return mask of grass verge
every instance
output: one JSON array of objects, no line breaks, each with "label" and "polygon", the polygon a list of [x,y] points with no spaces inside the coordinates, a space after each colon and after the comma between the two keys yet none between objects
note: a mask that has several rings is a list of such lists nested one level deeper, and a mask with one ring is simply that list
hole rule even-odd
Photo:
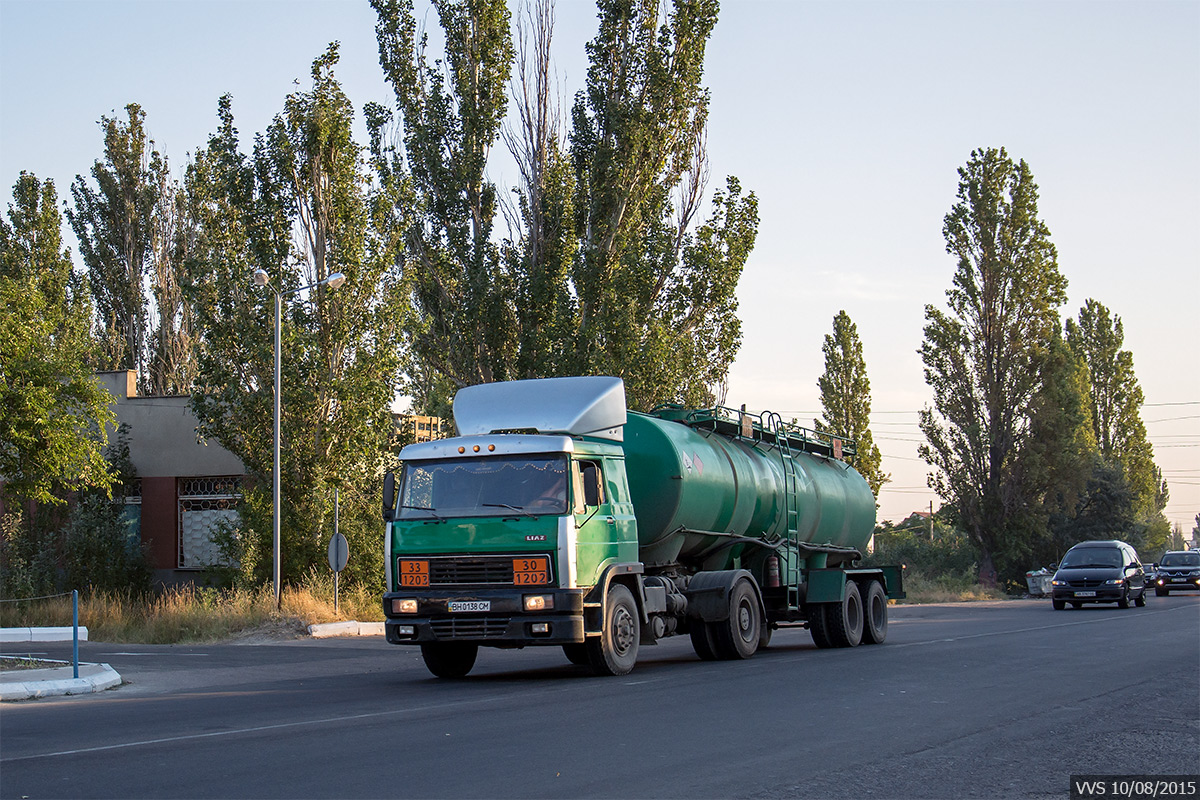
[{"label": "grass verge", "polygon": [[907,597],[900,602],[904,604],[917,604],[995,600],[1011,599],[1002,590],[988,587],[963,579],[949,576],[932,579],[917,575],[905,575],[904,588]]},{"label": "grass verge", "polygon": [[[300,634],[308,624],[345,620],[378,621],[383,619],[379,595],[360,588],[340,591],[338,609],[335,613],[331,580],[327,588],[318,580],[310,580],[302,587],[285,587],[281,594],[281,608],[276,610],[271,586],[253,590],[184,587],[142,597],[103,592],[80,594],[79,624],[88,628],[89,639],[117,643],[167,644],[213,641],[254,632],[286,637]],[[70,597],[0,605],[0,627],[70,626],[72,615]]]}]

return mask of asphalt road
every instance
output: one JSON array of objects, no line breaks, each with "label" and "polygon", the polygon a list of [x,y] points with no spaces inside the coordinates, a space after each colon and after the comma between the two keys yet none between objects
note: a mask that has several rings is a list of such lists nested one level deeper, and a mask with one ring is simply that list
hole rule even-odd
[{"label": "asphalt road", "polygon": [[[374,797],[933,798],[1010,797],[1067,798],[1070,774],[1200,774],[1200,596],[1170,596],[1127,611],[1105,606],[1053,612],[1047,600],[893,608],[888,643],[845,650],[816,650],[805,630],[779,630],[770,648],[743,662],[700,662],[684,636],[644,649],[635,672],[621,678],[596,678],[568,663],[559,649],[483,650],[469,679],[443,682],[428,675],[416,650],[391,646],[376,637],[250,645],[142,646],[83,643],[81,658],[110,663],[129,683],[101,694],[5,704],[0,710],[0,796],[5,798],[96,797]],[[23,651],[61,658],[70,645],[34,645]]]}]

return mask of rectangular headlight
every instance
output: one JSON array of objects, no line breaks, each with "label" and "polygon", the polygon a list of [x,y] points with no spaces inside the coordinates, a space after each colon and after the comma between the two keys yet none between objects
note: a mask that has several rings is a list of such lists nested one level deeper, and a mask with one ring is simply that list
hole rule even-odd
[{"label": "rectangular headlight", "polygon": [[413,614],[417,613],[418,602],[416,598],[392,598],[392,612],[395,614]]},{"label": "rectangular headlight", "polygon": [[553,609],[554,605],[554,599],[552,595],[525,595],[523,599],[523,606],[525,611],[529,612]]}]

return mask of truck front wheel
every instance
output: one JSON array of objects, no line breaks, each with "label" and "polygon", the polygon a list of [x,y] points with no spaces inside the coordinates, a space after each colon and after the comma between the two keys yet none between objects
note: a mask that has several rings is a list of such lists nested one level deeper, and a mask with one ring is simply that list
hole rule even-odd
[{"label": "truck front wheel", "polygon": [[446,678],[462,678],[470,672],[476,660],[478,652],[478,645],[462,643],[423,643],[421,647],[422,656],[429,671],[437,677]]},{"label": "truck front wheel", "polygon": [[635,602],[628,588],[620,584],[613,584],[608,591],[604,621],[600,636],[590,637],[587,641],[588,657],[595,674],[612,676],[628,674],[636,662],[640,639],[640,626]]}]

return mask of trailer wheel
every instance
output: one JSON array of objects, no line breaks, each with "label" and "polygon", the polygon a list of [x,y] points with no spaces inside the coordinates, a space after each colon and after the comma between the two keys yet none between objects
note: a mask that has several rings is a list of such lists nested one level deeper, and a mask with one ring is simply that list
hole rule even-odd
[{"label": "trailer wheel", "polygon": [[715,647],[713,630],[710,624],[699,619],[691,619],[689,632],[694,651],[703,660],[710,661],[718,659]]},{"label": "trailer wheel", "polygon": [[819,603],[810,604],[808,614],[809,630],[817,647],[823,649],[833,647],[828,620],[829,615],[828,610],[835,604]]},{"label": "trailer wheel", "polygon": [[569,662],[576,665],[587,666],[589,662],[586,645],[582,643],[563,644],[562,648]]},{"label": "trailer wheel", "polygon": [[477,658],[478,645],[462,643],[425,643],[420,645],[423,659],[431,674],[441,678],[462,678],[470,672]]},{"label": "trailer wheel", "polygon": [[840,604],[834,603],[829,605],[827,617],[830,639],[835,647],[854,647],[861,643],[863,636],[864,619],[862,599],[856,584],[852,581],[847,581],[843,600]]},{"label": "trailer wheel", "polygon": [[749,581],[742,579],[735,584],[729,595],[729,618],[713,625],[715,637],[716,651],[719,658],[729,660],[750,658],[758,648],[762,623],[758,602],[753,588]]},{"label": "trailer wheel", "polygon": [[863,643],[870,644],[881,644],[886,640],[887,632],[887,598],[882,586],[879,581],[871,580],[868,586],[865,602],[865,615],[863,635]]},{"label": "trailer wheel", "polygon": [[594,672],[599,675],[615,676],[630,673],[636,662],[640,638],[640,627],[635,602],[628,588],[620,584],[614,584],[608,591],[605,618],[600,636],[589,638],[586,645],[589,661]]}]

